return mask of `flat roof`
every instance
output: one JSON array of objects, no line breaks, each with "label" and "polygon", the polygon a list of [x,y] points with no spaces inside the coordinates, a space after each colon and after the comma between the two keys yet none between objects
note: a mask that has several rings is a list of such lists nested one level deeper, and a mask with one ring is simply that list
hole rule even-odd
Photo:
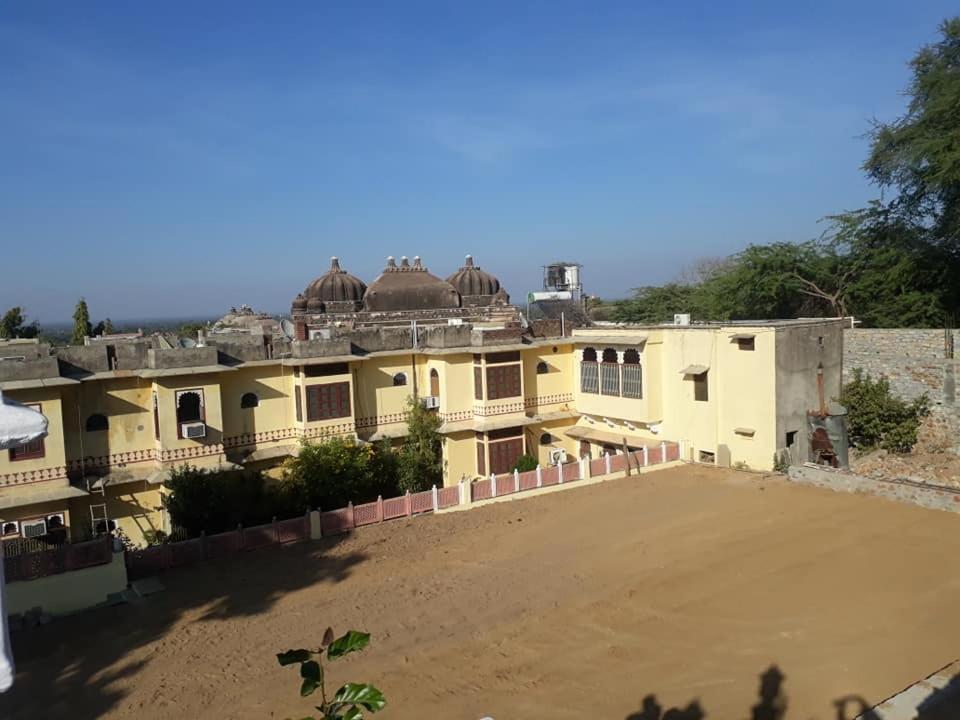
[{"label": "flat roof", "polygon": [[14,390],[31,389],[78,384],[79,380],[69,378],[60,376],[23,380],[13,380],[0,382],[0,390],[7,391]]},{"label": "flat roof", "polygon": [[196,366],[173,368],[163,368],[155,369],[149,368],[137,371],[138,377],[149,378],[166,377],[221,372],[236,371],[237,367],[217,364],[219,365]]}]

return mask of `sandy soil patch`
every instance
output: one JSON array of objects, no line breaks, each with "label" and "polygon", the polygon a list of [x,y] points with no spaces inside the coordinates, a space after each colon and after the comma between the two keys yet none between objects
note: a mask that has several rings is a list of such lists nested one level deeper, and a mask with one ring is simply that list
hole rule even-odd
[{"label": "sandy soil patch", "polygon": [[758,701],[758,676],[775,663],[783,673],[787,719],[836,718],[833,700],[852,693],[877,702],[960,655],[960,580],[950,562],[960,553],[960,516],[877,499],[793,486],[782,480],[705,468],[683,467],[474,510],[389,523],[323,542],[259,551],[170,573],[163,578],[168,590],[139,604],[85,613],[15,637],[20,673],[13,691],[0,699],[0,718],[300,718],[311,706],[298,698],[295,672],[277,667],[273,653],[319,640],[325,627],[364,629],[374,634],[369,650],[331,668],[332,680],[373,680],[389,698],[381,718],[570,718],[639,718],[643,698],[651,694],[664,709],[697,701],[710,718],[747,718]]}]

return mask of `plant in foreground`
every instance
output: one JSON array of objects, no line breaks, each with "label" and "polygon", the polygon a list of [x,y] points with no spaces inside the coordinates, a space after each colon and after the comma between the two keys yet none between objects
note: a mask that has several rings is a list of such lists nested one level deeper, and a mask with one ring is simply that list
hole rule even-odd
[{"label": "plant in foreground", "polygon": [[[361,650],[368,646],[370,634],[351,630],[335,640],[332,628],[327,627],[320,648],[316,650],[296,649],[277,654],[278,663],[282,666],[299,664],[302,681],[300,693],[302,697],[307,697],[319,689],[321,694],[321,705],[315,707],[322,713],[320,720],[361,720],[364,710],[374,713],[384,708],[387,702],[381,691],[368,683],[347,683],[338,689],[332,698],[328,699],[325,686],[325,669],[323,665],[324,651],[329,662],[352,652]],[[310,716],[301,720],[316,720]]]}]

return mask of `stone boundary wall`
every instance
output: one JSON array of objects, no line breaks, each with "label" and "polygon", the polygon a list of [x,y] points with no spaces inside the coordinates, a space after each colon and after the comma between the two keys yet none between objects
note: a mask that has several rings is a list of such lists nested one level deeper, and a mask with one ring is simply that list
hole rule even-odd
[{"label": "stone boundary wall", "polygon": [[930,509],[960,512],[960,489],[902,479],[873,479],[846,472],[807,463],[803,465],[791,466],[788,473],[789,480],[799,484],[820,487],[840,492],[869,494]]},{"label": "stone boundary wall", "polygon": [[[894,393],[909,401],[925,393],[929,396],[933,408],[953,407],[955,401],[956,373],[956,361],[946,359],[944,329],[861,329],[844,330],[843,381],[850,381],[853,368],[861,368],[874,377],[886,376]],[[952,330],[955,347],[960,348],[960,331]]]}]

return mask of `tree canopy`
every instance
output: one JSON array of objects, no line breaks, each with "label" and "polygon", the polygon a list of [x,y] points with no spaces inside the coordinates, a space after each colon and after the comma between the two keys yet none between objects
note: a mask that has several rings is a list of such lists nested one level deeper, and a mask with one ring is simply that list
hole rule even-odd
[{"label": "tree canopy", "polygon": [[942,22],[939,40],[921,49],[910,63],[912,78],[906,93],[909,99],[904,115],[888,123],[874,122],[869,132],[870,150],[862,170],[889,199],[876,199],[866,207],[827,216],[827,230],[818,240],[752,245],[724,262],[708,261],[698,264],[697,271],[670,284],[637,288],[632,298],[617,303],[611,315],[617,321],[664,322],[677,313],[689,313],[702,320],[724,320],[856,315],[867,327],[931,327],[953,324],[960,304],[960,20],[959,16]]},{"label": "tree canopy", "polygon": [[29,338],[37,337],[39,333],[39,326],[37,322],[29,323],[26,322],[25,314],[22,307],[17,306],[8,310],[0,319],[0,339]]}]

